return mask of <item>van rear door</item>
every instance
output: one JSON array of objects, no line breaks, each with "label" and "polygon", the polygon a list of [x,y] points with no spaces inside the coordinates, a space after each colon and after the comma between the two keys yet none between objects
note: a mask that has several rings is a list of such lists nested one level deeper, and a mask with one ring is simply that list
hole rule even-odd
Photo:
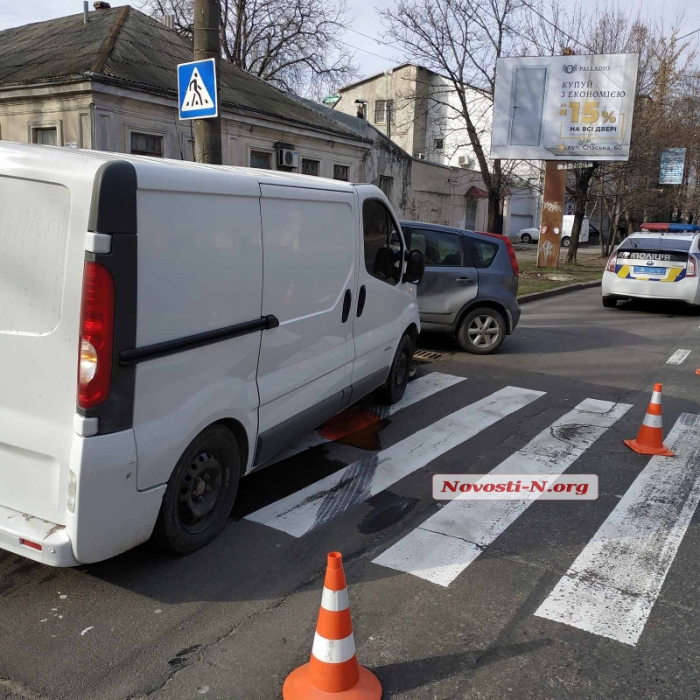
[{"label": "van rear door", "polygon": [[92,185],[95,173],[101,162],[95,158],[86,159],[76,168],[76,156],[57,149],[5,144],[0,147],[0,342],[0,505],[55,523],[65,524],[70,449],[74,434],[73,421],[76,410],[76,387],[81,283]]}]

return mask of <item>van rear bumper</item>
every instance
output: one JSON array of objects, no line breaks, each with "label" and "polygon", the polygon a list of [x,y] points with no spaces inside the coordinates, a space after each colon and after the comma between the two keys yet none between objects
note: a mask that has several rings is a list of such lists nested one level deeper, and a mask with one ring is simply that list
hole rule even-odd
[{"label": "van rear bumper", "polygon": [[[0,548],[1,548],[41,563],[57,567],[68,567],[79,565],[74,557],[72,544],[65,526],[49,522],[31,515],[0,506]],[[21,543],[22,539],[41,546],[41,551]]]}]

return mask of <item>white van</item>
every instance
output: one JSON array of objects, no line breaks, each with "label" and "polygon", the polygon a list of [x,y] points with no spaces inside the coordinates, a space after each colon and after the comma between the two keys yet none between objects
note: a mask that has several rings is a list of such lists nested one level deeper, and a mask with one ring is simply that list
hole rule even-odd
[{"label": "white van", "polygon": [[387,403],[402,396],[411,366],[413,343],[420,328],[415,286],[421,277],[421,253],[406,254],[401,230],[385,196],[378,188],[285,173],[212,166],[103,153],[7,143],[0,144],[0,524],[0,547],[50,565],[67,566],[104,560],[154,537],[171,552],[188,553],[212,540],[225,525],[241,476],[264,464],[291,441],[375,389]]},{"label": "white van", "polygon": [[[574,215],[564,215],[562,222],[562,231],[561,246],[565,248],[569,248],[574,219]],[[515,239],[523,243],[529,243],[539,241],[539,227],[523,228],[518,233]],[[579,243],[583,244],[589,242],[590,230],[590,222],[589,217],[584,216],[579,235]]]}]

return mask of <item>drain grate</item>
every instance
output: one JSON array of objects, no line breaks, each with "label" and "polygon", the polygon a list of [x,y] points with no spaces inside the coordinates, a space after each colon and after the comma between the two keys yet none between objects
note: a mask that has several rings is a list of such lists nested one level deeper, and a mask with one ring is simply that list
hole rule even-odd
[{"label": "drain grate", "polygon": [[418,364],[424,364],[443,359],[446,355],[446,353],[434,351],[424,350],[418,350],[414,352],[413,357],[414,362]]}]

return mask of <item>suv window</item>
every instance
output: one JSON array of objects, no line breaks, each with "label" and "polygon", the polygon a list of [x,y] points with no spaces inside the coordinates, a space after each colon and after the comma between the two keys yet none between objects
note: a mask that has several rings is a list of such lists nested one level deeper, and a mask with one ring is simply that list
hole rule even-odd
[{"label": "suv window", "polygon": [[490,267],[498,252],[499,248],[498,244],[471,237],[468,237],[469,247],[474,267],[479,268],[486,268]]},{"label": "suv window", "polygon": [[426,266],[463,267],[463,252],[460,235],[428,229],[406,229],[404,233],[407,245],[412,250],[420,250],[424,255]]},{"label": "suv window", "polygon": [[398,231],[389,211],[381,201],[373,199],[367,199],[363,205],[363,228],[365,265],[367,272],[376,278],[391,284],[397,284],[401,278],[403,257],[401,240]]}]

